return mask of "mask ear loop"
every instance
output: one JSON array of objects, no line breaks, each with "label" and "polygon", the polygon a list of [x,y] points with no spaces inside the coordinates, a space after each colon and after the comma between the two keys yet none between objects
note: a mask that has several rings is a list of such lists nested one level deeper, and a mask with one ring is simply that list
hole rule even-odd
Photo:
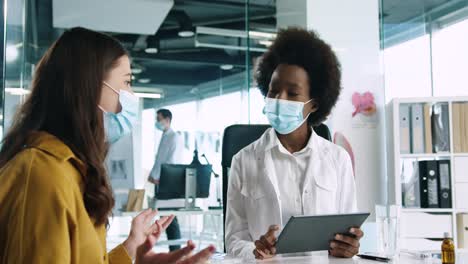
[{"label": "mask ear loop", "polygon": [[113,90],[113,91],[119,95],[120,95],[120,92],[115,89],[110,85],[106,82],[104,81],[103,80],[103,84]]},{"label": "mask ear loop", "polygon": [[105,113],[109,113],[107,111],[103,109],[99,104],[98,107],[98,108],[104,112]]},{"label": "mask ear loop", "polygon": [[[103,81],[103,84],[109,88],[113,91],[120,97],[120,92],[115,89],[109,84],[107,82]],[[100,105],[99,108],[106,113],[108,113],[108,112],[104,110]],[[120,102],[120,98],[119,100],[119,104],[121,108],[122,107]]]},{"label": "mask ear loop", "polygon": [[[302,126],[307,119],[308,121],[309,116],[314,112],[309,112],[305,118],[302,122],[300,126]],[[310,99],[310,100],[304,103],[304,106],[308,104],[314,100],[312,99]]]}]

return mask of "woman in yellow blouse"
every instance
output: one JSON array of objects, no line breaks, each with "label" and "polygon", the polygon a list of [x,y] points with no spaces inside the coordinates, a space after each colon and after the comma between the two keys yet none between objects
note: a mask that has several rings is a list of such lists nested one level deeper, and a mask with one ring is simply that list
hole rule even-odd
[{"label": "woman in yellow blouse", "polygon": [[133,258],[138,263],[181,263],[185,264],[198,263],[207,259],[215,250],[212,246],[191,257],[185,258],[195,247],[190,241],[185,248],[171,253],[155,254],[151,249],[172,218],[164,218],[151,225],[151,220],[157,213],[150,210],[144,212],[134,219],[129,237],[124,243],[109,253],[106,252],[106,226],[114,204],[114,200],[104,164],[108,146],[130,131],[137,120],[138,102],[130,87],[131,77],[130,60],[124,48],[113,37],[81,28],[75,28],[65,32],[48,50],[37,66],[29,97],[17,112],[14,123],[3,141],[0,158],[0,263],[131,263]]}]

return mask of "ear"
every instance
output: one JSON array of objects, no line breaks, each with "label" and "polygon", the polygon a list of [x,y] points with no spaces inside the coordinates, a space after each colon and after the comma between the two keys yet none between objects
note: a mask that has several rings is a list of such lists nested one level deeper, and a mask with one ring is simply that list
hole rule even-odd
[{"label": "ear", "polygon": [[309,103],[310,107],[310,112],[313,113],[317,111],[319,107],[318,103],[314,100],[313,100]]}]

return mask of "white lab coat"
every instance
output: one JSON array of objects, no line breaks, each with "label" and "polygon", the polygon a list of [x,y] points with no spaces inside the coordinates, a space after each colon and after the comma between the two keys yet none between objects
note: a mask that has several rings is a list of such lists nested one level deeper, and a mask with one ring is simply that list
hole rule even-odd
[{"label": "white lab coat", "polygon": [[[245,148],[233,157],[232,164],[230,171],[227,198],[226,227],[226,246],[228,254],[245,258],[253,258],[254,241],[267,232],[269,225],[279,224],[282,228],[286,223],[282,223],[282,212],[279,189],[277,182],[277,175],[269,146],[274,143],[273,139],[276,135],[274,129],[268,129],[261,138]],[[356,191],[351,160],[346,151],[340,147],[322,138],[313,132],[312,136],[312,151],[303,189],[304,215],[335,214],[357,212]]]}]

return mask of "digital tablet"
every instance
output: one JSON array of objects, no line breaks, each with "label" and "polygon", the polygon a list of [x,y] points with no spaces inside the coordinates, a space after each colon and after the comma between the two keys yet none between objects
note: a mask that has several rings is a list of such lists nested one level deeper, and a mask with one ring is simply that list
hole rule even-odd
[{"label": "digital tablet", "polygon": [[295,216],[291,217],[279,236],[276,245],[277,254],[296,253],[303,252],[327,250],[329,249],[330,241],[333,240],[336,234],[349,234],[349,229],[353,227],[360,227],[371,213],[354,213],[352,214],[326,215],[304,216]]}]

